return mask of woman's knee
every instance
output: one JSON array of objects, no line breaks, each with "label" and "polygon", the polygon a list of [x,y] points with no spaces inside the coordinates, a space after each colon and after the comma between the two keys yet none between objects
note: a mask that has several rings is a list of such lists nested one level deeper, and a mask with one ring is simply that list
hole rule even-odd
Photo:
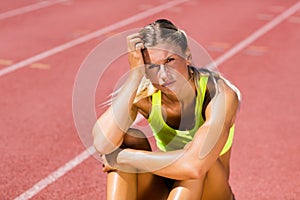
[{"label": "woman's knee", "polygon": [[228,175],[220,159],[218,159],[212,166],[207,173],[206,176],[203,192],[203,197],[201,198],[205,200],[216,199],[221,199],[228,200],[232,198],[232,193],[228,180]]},{"label": "woman's knee", "polygon": [[146,150],[150,151],[151,149],[150,143],[149,142],[147,138],[143,132],[137,129],[130,128],[127,132],[124,137],[123,144],[122,146],[125,148],[129,148],[142,150]]}]

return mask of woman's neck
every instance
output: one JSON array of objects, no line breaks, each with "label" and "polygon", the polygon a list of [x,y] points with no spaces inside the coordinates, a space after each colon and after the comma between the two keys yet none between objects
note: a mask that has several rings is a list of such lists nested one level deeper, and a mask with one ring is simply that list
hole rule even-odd
[{"label": "woman's neck", "polygon": [[182,86],[182,89],[176,94],[172,92],[169,93],[167,92],[162,93],[162,100],[165,104],[174,103],[180,103],[182,111],[185,110],[195,103],[196,96],[197,94],[195,85],[192,79],[185,84],[187,85]]}]

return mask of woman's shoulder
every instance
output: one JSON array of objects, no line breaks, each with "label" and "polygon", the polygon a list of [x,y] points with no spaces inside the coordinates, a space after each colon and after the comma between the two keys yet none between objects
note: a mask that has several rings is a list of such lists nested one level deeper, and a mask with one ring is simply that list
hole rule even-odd
[{"label": "woman's shoulder", "polygon": [[139,102],[134,103],[134,105],[137,109],[139,113],[143,115],[146,119],[148,118],[151,111],[152,104],[151,97],[152,96],[148,96],[148,97],[143,98],[138,101]]},{"label": "woman's shoulder", "polygon": [[216,88],[218,87],[218,83],[223,83],[224,86],[227,92],[229,92],[234,93],[237,97],[240,102],[241,98],[241,94],[238,88],[222,75],[220,72],[211,70],[204,68],[199,68],[200,77],[206,76],[208,77],[207,86],[207,91],[208,93],[209,91],[211,99],[215,94]]}]

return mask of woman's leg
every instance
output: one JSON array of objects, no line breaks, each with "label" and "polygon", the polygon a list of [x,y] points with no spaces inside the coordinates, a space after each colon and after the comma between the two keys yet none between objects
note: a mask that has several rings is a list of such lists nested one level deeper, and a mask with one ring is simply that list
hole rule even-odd
[{"label": "woman's leg", "polygon": [[166,200],[168,196],[169,192],[169,191],[168,187],[167,187],[163,177],[158,176],[151,173],[142,173],[138,174],[138,200]]},{"label": "woman's leg", "polygon": [[[188,180],[180,181],[176,181],[172,190],[169,195],[168,200],[194,200],[192,199],[199,200],[231,200],[233,196],[228,182],[229,173],[228,175],[228,166],[224,166],[224,163],[219,158],[209,170],[206,175],[203,179]],[[223,155],[228,157],[227,155]],[[230,162],[225,162],[228,163]]]},{"label": "woman's leg", "polygon": [[168,200],[201,200],[203,191],[204,180],[196,179],[192,180],[176,181],[175,182],[174,187],[171,191],[167,199]]},{"label": "woman's leg", "polygon": [[[151,173],[130,173],[118,171],[108,172],[107,181],[107,200],[133,200],[138,199],[145,200],[149,199],[162,200],[166,199],[168,192],[166,185],[164,183],[164,178],[155,175]],[[147,139],[144,134],[140,131],[136,129],[129,129],[127,133],[124,138],[123,147],[128,148],[146,150],[151,151],[151,147]]]},{"label": "woman's leg", "polygon": [[220,159],[218,159],[215,163],[210,169],[207,174],[206,177],[204,185],[202,200],[209,200],[213,199],[218,200],[232,200],[233,195],[229,184],[229,175],[226,171],[226,169]]},{"label": "woman's leg", "polygon": [[123,200],[136,199],[137,195],[137,174],[117,171],[110,171],[112,172],[108,172],[107,179],[107,200]]}]

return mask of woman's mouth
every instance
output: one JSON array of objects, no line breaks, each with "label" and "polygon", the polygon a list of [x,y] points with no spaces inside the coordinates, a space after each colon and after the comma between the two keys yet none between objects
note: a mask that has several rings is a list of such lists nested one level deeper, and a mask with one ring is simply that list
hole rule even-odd
[{"label": "woman's mouth", "polygon": [[176,82],[174,79],[173,81],[169,81],[162,84],[162,86],[166,87]]}]

